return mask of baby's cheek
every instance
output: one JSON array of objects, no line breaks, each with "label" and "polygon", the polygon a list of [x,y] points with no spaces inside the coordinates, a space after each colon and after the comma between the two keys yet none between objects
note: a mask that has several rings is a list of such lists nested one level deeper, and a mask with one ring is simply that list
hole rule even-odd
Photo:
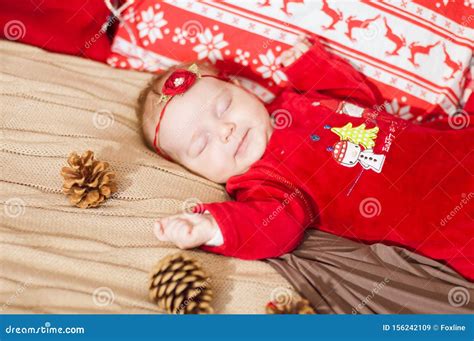
[{"label": "baby's cheek", "polygon": [[212,167],[214,173],[218,176],[226,175],[232,171],[233,167],[235,167],[235,161],[228,149],[222,147],[217,150],[215,150],[212,156],[212,161],[205,166]]},{"label": "baby's cheek", "polygon": [[213,151],[212,160],[212,164],[214,165],[214,169],[219,172],[220,172],[224,171],[229,163],[229,153],[223,148],[221,147],[216,150]]}]

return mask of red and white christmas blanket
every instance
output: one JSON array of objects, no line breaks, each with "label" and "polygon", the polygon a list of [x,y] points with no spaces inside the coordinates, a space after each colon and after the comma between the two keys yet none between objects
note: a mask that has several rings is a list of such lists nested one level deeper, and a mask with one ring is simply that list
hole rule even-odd
[{"label": "red and white christmas blanket", "polygon": [[[115,67],[157,72],[184,61],[206,60],[213,64],[231,65],[232,72],[242,80],[243,84],[267,101],[271,101],[286,81],[286,76],[278,66],[280,54],[293,45],[301,33],[313,33],[319,36],[326,48],[347,60],[377,86],[384,98],[383,109],[394,115],[418,122],[445,119],[447,115],[468,115],[462,109],[468,102],[473,87],[471,72],[474,41],[474,1],[420,0],[347,1],[275,0],[219,1],[143,0],[132,3],[120,15],[121,21],[108,62]],[[307,76],[318,77],[324,76],[324,69],[321,74]]]}]

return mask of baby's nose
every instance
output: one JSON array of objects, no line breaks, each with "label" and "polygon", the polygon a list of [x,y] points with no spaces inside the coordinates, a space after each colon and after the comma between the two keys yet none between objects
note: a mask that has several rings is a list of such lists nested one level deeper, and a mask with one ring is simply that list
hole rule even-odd
[{"label": "baby's nose", "polygon": [[220,136],[221,140],[223,143],[227,143],[230,139],[235,130],[235,124],[231,123],[223,123],[220,127]]}]

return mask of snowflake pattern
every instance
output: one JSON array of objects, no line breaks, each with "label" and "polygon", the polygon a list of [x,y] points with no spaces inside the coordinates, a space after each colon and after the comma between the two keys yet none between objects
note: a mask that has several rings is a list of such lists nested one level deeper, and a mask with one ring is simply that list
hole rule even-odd
[{"label": "snowflake pattern", "polygon": [[279,66],[280,62],[280,57],[275,57],[274,53],[269,49],[266,54],[259,54],[259,58],[262,64],[263,65],[257,68],[257,72],[261,73],[263,78],[272,78],[275,83],[279,84],[283,81],[288,81],[286,74],[280,70]]},{"label": "snowflake pattern", "polygon": [[242,66],[247,66],[248,64],[248,58],[250,57],[250,53],[248,51],[244,51],[240,49],[237,49],[236,52],[236,56],[234,59],[235,62],[244,65]]},{"label": "snowflake pattern", "polygon": [[410,113],[410,106],[408,105],[401,107],[400,106],[397,99],[395,98],[394,98],[391,103],[386,101],[384,104],[385,110],[389,113],[395,116],[397,116],[403,119],[408,120],[412,118],[413,116],[414,115]]},{"label": "snowflake pattern", "polygon": [[149,7],[146,11],[141,12],[142,21],[138,23],[137,28],[139,31],[139,38],[149,37],[148,38],[152,44],[158,39],[163,39],[163,35],[160,29],[167,24],[167,21],[163,18],[165,14],[161,11],[154,14],[153,7]]},{"label": "snowflake pattern", "polygon": [[222,33],[217,34],[214,36],[209,28],[206,28],[203,33],[199,33],[198,38],[200,44],[196,45],[193,49],[198,55],[197,57],[199,60],[207,57],[214,65],[217,60],[223,60],[222,54],[220,50],[225,47],[229,45],[224,39],[224,34]]},{"label": "snowflake pattern", "polygon": [[139,58],[129,57],[128,60],[129,63],[132,68],[139,70],[143,70],[144,66],[144,64],[143,60]]},{"label": "snowflake pattern", "polygon": [[175,43],[179,43],[181,45],[185,45],[188,37],[188,32],[185,30],[180,29],[182,28],[175,28],[174,33],[176,34],[172,37],[172,41]]},{"label": "snowflake pattern", "polygon": [[465,0],[464,3],[464,4],[466,7],[470,7],[474,9],[474,0]]},{"label": "snowflake pattern", "polygon": [[[130,23],[134,23],[136,19],[136,15],[134,7],[129,7],[126,12],[123,16],[122,19],[125,21],[129,21]],[[123,26],[123,22],[121,20],[119,26]]]}]

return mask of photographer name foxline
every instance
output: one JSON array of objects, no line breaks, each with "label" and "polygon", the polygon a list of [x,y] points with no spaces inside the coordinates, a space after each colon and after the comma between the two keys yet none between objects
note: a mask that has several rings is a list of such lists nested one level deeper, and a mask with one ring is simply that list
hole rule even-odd
[{"label": "photographer name foxline", "polygon": [[466,331],[466,325],[450,324],[451,325],[443,324],[438,325],[436,324],[431,325],[429,324],[382,324],[382,331],[404,331],[408,332],[427,331],[437,331],[452,332],[456,332],[460,331],[462,332]]},{"label": "photographer name foxline", "polygon": [[465,331],[466,329],[465,325],[459,325],[455,324],[451,325],[447,325],[441,324],[440,326],[440,330],[443,331]]}]

